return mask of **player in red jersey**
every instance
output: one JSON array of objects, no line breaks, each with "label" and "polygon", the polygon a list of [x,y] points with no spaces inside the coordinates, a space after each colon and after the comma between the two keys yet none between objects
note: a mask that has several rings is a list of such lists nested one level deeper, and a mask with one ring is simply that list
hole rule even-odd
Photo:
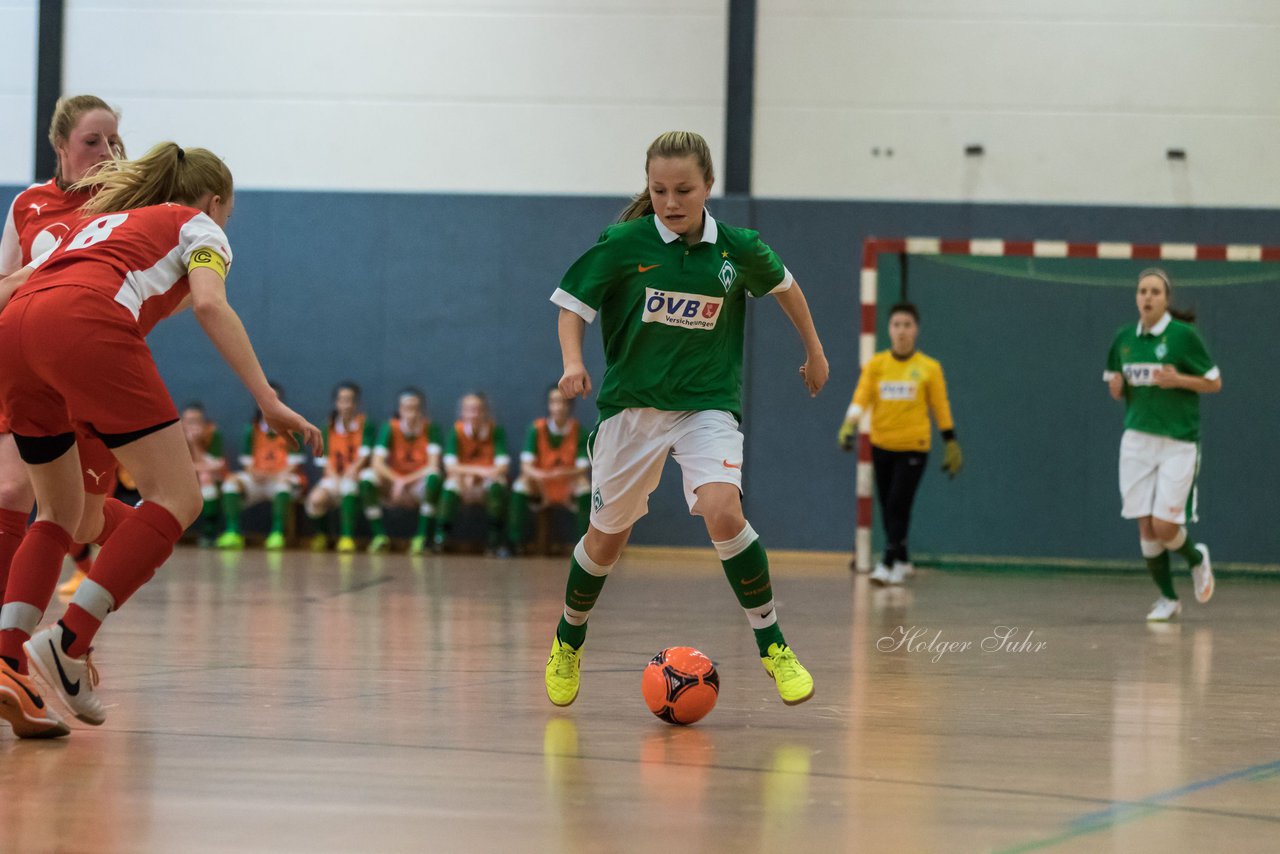
[{"label": "player in red jersey", "polygon": [[[50,125],[49,140],[57,156],[56,174],[49,181],[31,186],[15,198],[7,214],[0,244],[0,277],[11,274],[54,247],[79,217],[79,209],[89,198],[88,190],[70,190],[71,186],[115,156],[124,156],[118,129],[118,114],[100,98],[88,94],[59,99]],[[35,497],[8,427],[8,418],[0,411],[0,591],[2,595],[12,558],[20,543]],[[87,499],[86,514],[91,520],[101,517],[101,504],[114,488],[115,462],[107,448],[88,431],[78,428]],[[70,596],[91,565],[88,546],[76,544],[70,550],[77,563],[76,573],[61,590]]]},{"label": "player in red jersey", "polygon": [[[203,507],[196,473],[177,413],[143,337],[157,322],[190,304],[202,328],[263,410],[265,422],[282,434],[298,433],[316,451],[322,446],[318,429],[281,402],[268,383],[241,322],[227,302],[224,278],[232,256],[223,229],[233,209],[233,178],[224,163],[209,151],[162,143],[137,161],[117,161],[77,185],[97,190],[79,221],[53,252],[0,283],[0,363],[0,399],[11,415],[13,435],[35,490],[39,513],[15,555],[0,617],[0,677],[21,673],[28,662],[81,721],[96,725],[106,720],[90,655],[93,638],[107,614],[120,608],[155,572]],[[136,480],[143,502],[134,509],[108,503],[102,549],[91,572],[56,625],[33,634],[52,595],[60,558],[81,523],[84,498],[71,416],[88,423]],[[21,735],[28,722],[10,707],[0,703],[0,713]]]}]

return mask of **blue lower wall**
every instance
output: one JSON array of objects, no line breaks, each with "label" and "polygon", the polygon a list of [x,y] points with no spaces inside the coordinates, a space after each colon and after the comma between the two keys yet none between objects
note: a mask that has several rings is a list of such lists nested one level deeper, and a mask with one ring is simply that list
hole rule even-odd
[{"label": "blue lower wall", "polygon": [[[515,445],[561,371],[553,308],[547,299],[563,272],[623,207],[624,199],[244,191],[228,230],[236,258],[228,289],[270,375],[285,384],[291,402],[310,417],[322,419],[331,386],[348,377],[364,385],[367,409],[381,417],[390,410],[398,388],[413,383],[426,389],[434,417],[451,421],[458,396],[474,388],[488,392]],[[853,537],[853,459],[835,450],[835,432],[857,376],[858,258],[864,236],[917,234],[1211,242],[1278,242],[1280,215],[1274,211],[721,199],[712,206],[718,219],[757,228],[797,275],[811,304],[832,368],[832,382],[817,400],[809,400],[796,374],[803,357],[797,337],[772,299],[753,305],[749,322],[745,403],[747,511],[768,546],[847,550]],[[984,305],[957,297],[927,316],[921,347],[946,365],[969,470],[952,484],[931,473],[922,487],[913,542],[916,550],[992,554],[1131,558],[1137,551],[1132,523],[1121,523],[1113,475],[1121,416],[1095,382],[1113,331],[1133,313],[1131,294],[1117,291],[1099,303],[1098,317],[1074,355],[1089,382],[1071,390],[1026,389],[1040,400],[1037,419],[999,437],[992,427],[1010,421],[1007,413],[990,412],[982,367],[966,347],[966,320],[983,317]],[[1236,319],[1261,336],[1280,305],[1280,292],[1234,318],[1229,303],[1213,312],[1223,330],[1205,330],[1227,378],[1225,393],[1206,402],[1204,493],[1214,499],[1199,531],[1224,559],[1275,563],[1280,536],[1266,512],[1280,468],[1266,441],[1280,420],[1274,395],[1260,393],[1268,366],[1232,363],[1229,330]],[[238,435],[253,405],[188,315],[163,324],[152,336],[153,349],[177,402],[200,398],[229,433]],[[634,539],[635,543],[704,544],[705,532],[684,508],[677,472],[670,469]],[[1088,430],[1089,457],[1054,459],[1053,431],[1082,429]],[[1048,457],[1034,472],[1009,462],[1042,445]],[[598,333],[590,333],[587,357],[598,381],[602,365]],[[1025,323],[1049,322],[1028,305]],[[17,188],[0,188],[5,207]],[[1056,405],[1068,418],[1046,416]]]}]

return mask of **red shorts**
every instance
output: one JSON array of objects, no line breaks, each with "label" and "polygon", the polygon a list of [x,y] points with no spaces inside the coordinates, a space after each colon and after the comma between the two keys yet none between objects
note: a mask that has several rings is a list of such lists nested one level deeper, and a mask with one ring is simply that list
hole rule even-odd
[{"label": "red shorts", "polygon": [[127,309],[102,294],[84,287],[64,286],[31,293],[9,303],[0,314],[0,400],[10,416],[10,431],[21,436],[46,437],[74,432],[72,417],[101,434],[126,434],[177,420],[178,414],[137,323]]}]

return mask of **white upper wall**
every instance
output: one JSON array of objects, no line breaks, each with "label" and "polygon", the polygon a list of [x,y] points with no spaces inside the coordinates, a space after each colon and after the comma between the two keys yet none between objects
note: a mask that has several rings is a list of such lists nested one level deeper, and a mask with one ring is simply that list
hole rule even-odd
[{"label": "white upper wall", "polygon": [[167,0],[67,0],[65,90],[97,93],[123,110],[121,131],[132,153],[164,139],[211,148],[227,160],[242,187],[529,193],[631,193],[643,187],[643,154],[650,140],[665,130],[685,128],[703,131],[717,155],[723,150],[726,11],[725,0],[416,0]]},{"label": "white upper wall", "polygon": [[[891,0],[760,0],[754,189],[761,196],[790,197],[1270,206],[1280,197],[1280,2],[1273,0]],[[1185,163],[1167,161],[1168,148],[1186,149]],[[982,158],[965,158],[964,147],[984,145]]]},{"label": "white upper wall", "polygon": [[[630,193],[641,187],[643,149],[661,130],[693,128],[707,136],[723,172],[727,1],[723,0],[200,0],[67,0],[64,91],[97,93],[123,110],[122,132],[134,154],[165,138],[209,147],[225,156],[243,187],[520,193]],[[1274,206],[1280,176],[1280,0],[760,0],[754,192],[773,197]],[[36,2],[0,0],[0,183],[25,184],[32,168]],[[1185,163],[1165,159],[1171,146],[1188,151]],[[985,146],[982,158],[965,158],[969,144]]]},{"label": "white upper wall", "polygon": [[33,0],[0,0],[0,184],[25,185],[30,183],[34,165],[35,43],[37,3]]}]

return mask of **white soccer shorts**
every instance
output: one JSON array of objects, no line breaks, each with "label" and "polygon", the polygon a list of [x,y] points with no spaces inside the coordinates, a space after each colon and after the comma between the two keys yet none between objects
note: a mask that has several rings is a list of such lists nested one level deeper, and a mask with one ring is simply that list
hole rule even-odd
[{"label": "white soccer shorts", "polygon": [[665,411],[643,408],[624,410],[603,421],[596,430],[589,445],[592,468],[592,501],[591,524],[604,533],[616,533],[626,530],[647,513],[649,496],[657,486],[668,454],[672,455],[681,467],[685,497],[691,513],[697,499],[694,491],[707,483],[724,482],[742,489],[743,437],[733,416],[726,411]]},{"label": "white soccer shorts", "polygon": [[245,472],[238,472],[231,476],[224,485],[224,491],[238,491],[234,488],[228,490],[227,485],[233,481],[238,484],[246,508],[260,503],[273,500],[276,494],[289,491],[296,499],[300,490],[301,481],[297,473],[287,472],[270,477],[257,478]]},{"label": "white soccer shorts", "polygon": [[1122,517],[1128,519],[1150,516],[1182,526],[1187,520],[1188,498],[1192,495],[1198,468],[1198,448],[1197,443],[1177,440],[1134,430],[1126,430],[1122,437],[1119,464],[1119,483],[1123,502]]}]

